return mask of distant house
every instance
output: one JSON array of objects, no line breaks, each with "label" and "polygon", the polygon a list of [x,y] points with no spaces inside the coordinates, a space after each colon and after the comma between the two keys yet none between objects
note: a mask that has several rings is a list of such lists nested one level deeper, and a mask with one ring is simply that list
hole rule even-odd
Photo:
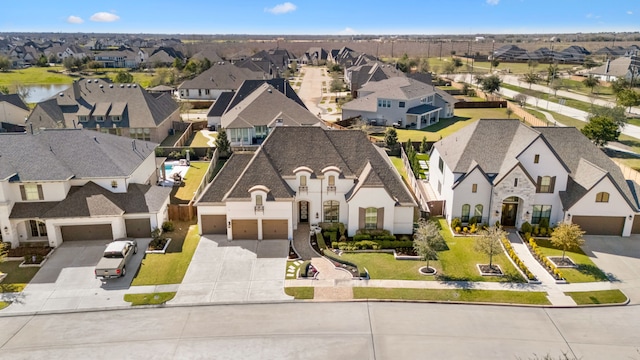
[{"label": "distant house", "polygon": [[24,103],[18,94],[11,94],[5,95],[0,93],[0,122],[5,123],[24,126],[25,124],[25,120],[28,116],[30,111],[29,107]]},{"label": "distant house", "polygon": [[213,50],[203,50],[191,56],[191,59],[202,61],[205,59],[207,59],[212,63],[223,61],[223,59],[218,55],[217,51]]},{"label": "distant house", "polygon": [[344,81],[351,91],[353,97],[357,97],[357,91],[368,82],[372,82],[384,80],[394,77],[405,77],[404,73],[396,69],[395,66],[377,61],[375,62],[370,62],[360,65],[345,68],[344,73]]},{"label": "distant house", "polygon": [[640,78],[640,57],[634,55],[632,56],[620,57],[614,60],[608,60],[602,65],[589,70],[587,73],[592,75],[600,80],[611,82],[621,78],[625,79],[629,81]]},{"label": "distant house", "polygon": [[10,243],[12,247],[44,241],[55,248],[65,241],[108,240],[125,237],[149,237],[153,228],[160,227],[167,218],[167,210],[171,189],[155,185],[159,175],[154,150],[157,144],[79,129],[45,130],[36,134],[0,134],[0,232],[0,241]]},{"label": "distant house", "polygon": [[308,64],[317,65],[328,60],[328,52],[324,48],[320,47],[312,47],[302,55],[297,61],[301,64]]},{"label": "distant house", "polygon": [[182,100],[215,100],[223,92],[236,91],[245,80],[258,80],[267,79],[268,75],[261,71],[252,71],[247,69],[241,68],[227,62],[213,63],[211,67],[193,79],[183,82],[178,88],[178,97]]},{"label": "distant house", "polygon": [[44,128],[84,128],[131,138],[159,143],[168,135],[174,121],[180,121],[179,107],[169,94],[160,94],[156,97],[136,84],[114,84],[97,79],[75,81],[70,88],[42,102],[38,103],[28,119],[27,124],[35,129]]},{"label": "distant house", "polygon": [[69,57],[77,59],[83,59],[91,54],[85,50],[81,47],[72,43],[71,45],[64,45],[56,46],[49,48],[44,51],[44,54],[48,57],[54,53],[59,60],[63,60]]},{"label": "distant house", "polygon": [[102,51],[94,55],[94,60],[99,63],[100,63],[102,67],[107,68],[135,68],[139,66],[141,61],[139,54],[131,49],[124,49],[120,50],[114,50]]},{"label": "distant house", "polygon": [[517,60],[518,57],[525,54],[527,51],[515,45],[504,45],[494,51],[491,55],[489,60],[497,59],[503,61],[512,61]]},{"label": "distant house", "polygon": [[407,77],[394,77],[389,79],[367,83],[358,90],[358,98],[343,105],[342,110],[342,118],[346,119],[358,116],[369,123],[380,125],[393,125],[403,127],[413,127],[420,129],[437,123],[440,119],[453,117],[454,111],[454,105],[458,100],[447,93],[431,85]]},{"label": "distant house", "polygon": [[183,53],[172,48],[166,47],[161,47],[154,50],[148,57],[145,62],[154,66],[160,65],[163,66],[171,66],[176,59],[185,60]]}]

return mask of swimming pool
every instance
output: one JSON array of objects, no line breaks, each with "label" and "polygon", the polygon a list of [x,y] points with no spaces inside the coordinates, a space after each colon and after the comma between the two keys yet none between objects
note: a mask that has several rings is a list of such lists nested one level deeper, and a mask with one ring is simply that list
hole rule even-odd
[{"label": "swimming pool", "polygon": [[164,168],[165,166],[165,171],[170,171],[172,170],[174,165],[172,164],[165,163]]}]

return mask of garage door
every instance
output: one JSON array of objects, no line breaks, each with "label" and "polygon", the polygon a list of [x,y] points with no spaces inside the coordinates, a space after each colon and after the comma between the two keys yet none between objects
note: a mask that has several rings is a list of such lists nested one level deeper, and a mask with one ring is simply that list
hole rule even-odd
[{"label": "garage door", "polygon": [[288,220],[263,220],[262,225],[263,239],[288,239]]},{"label": "garage door", "polygon": [[113,239],[111,224],[99,224],[95,225],[85,225],[65,226],[61,226],[62,240],[65,241],[99,240],[109,240]]},{"label": "garage door", "polygon": [[258,225],[257,220],[232,220],[232,233],[233,239],[258,239]]},{"label": "garage door", "polygon": [[635,215],[637,216],[634,216],[633,224],[631,232],[633,234],[640,234],[640,215]]},{"label": "garage door", "polygon": [[125,219],[125,224],[128,237],[139,238],[147,238],[151,237],[151,224],[150,219]]},{"label": "garage door", "polygon": [[202,231],[203,234],[227,234],[226,227],[226,215],[201,215]]},{"label": "garage door", "polygon": [[587,235],[621,235],[624,227],[625,217],[615,217],[593,216],[572,216],[572,222],[579,225]]}]

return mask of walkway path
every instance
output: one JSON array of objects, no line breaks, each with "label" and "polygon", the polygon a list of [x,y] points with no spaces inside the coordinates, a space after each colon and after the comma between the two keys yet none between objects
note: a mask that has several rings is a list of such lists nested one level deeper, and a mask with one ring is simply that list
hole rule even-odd
[{"label": "walkway path", "polygon": [[351,275],[347,272],[340,269],[336,269],[330,261],[323,257],[314,250],[310,244],[310,228],[309,224],[300,223],[294,233],[293,247],[303,260],[311,260],[311,263],[318,271],[317,279],[327,280],[346,279],[351,279]]}]

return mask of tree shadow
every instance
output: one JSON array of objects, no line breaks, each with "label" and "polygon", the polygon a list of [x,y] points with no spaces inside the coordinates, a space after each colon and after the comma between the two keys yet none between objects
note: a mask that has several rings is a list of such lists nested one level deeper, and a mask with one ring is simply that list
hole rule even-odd
[{"label": "tree shadow", "polygon": [[475,283],[470,281],[466,278],[458,277],[445,274],[439,274],[441,273],[435,275],[435,279],[440,282],[445,283],[459,289],[472,289],[476,287]]},{"label": "tree shadow", "polygon": [[596,281],[610,281],[610,279],[601,269],[594,265],[588,264],[579,264],[576,269],[582,274],[589,276],[590,276],[596,279]]}]

